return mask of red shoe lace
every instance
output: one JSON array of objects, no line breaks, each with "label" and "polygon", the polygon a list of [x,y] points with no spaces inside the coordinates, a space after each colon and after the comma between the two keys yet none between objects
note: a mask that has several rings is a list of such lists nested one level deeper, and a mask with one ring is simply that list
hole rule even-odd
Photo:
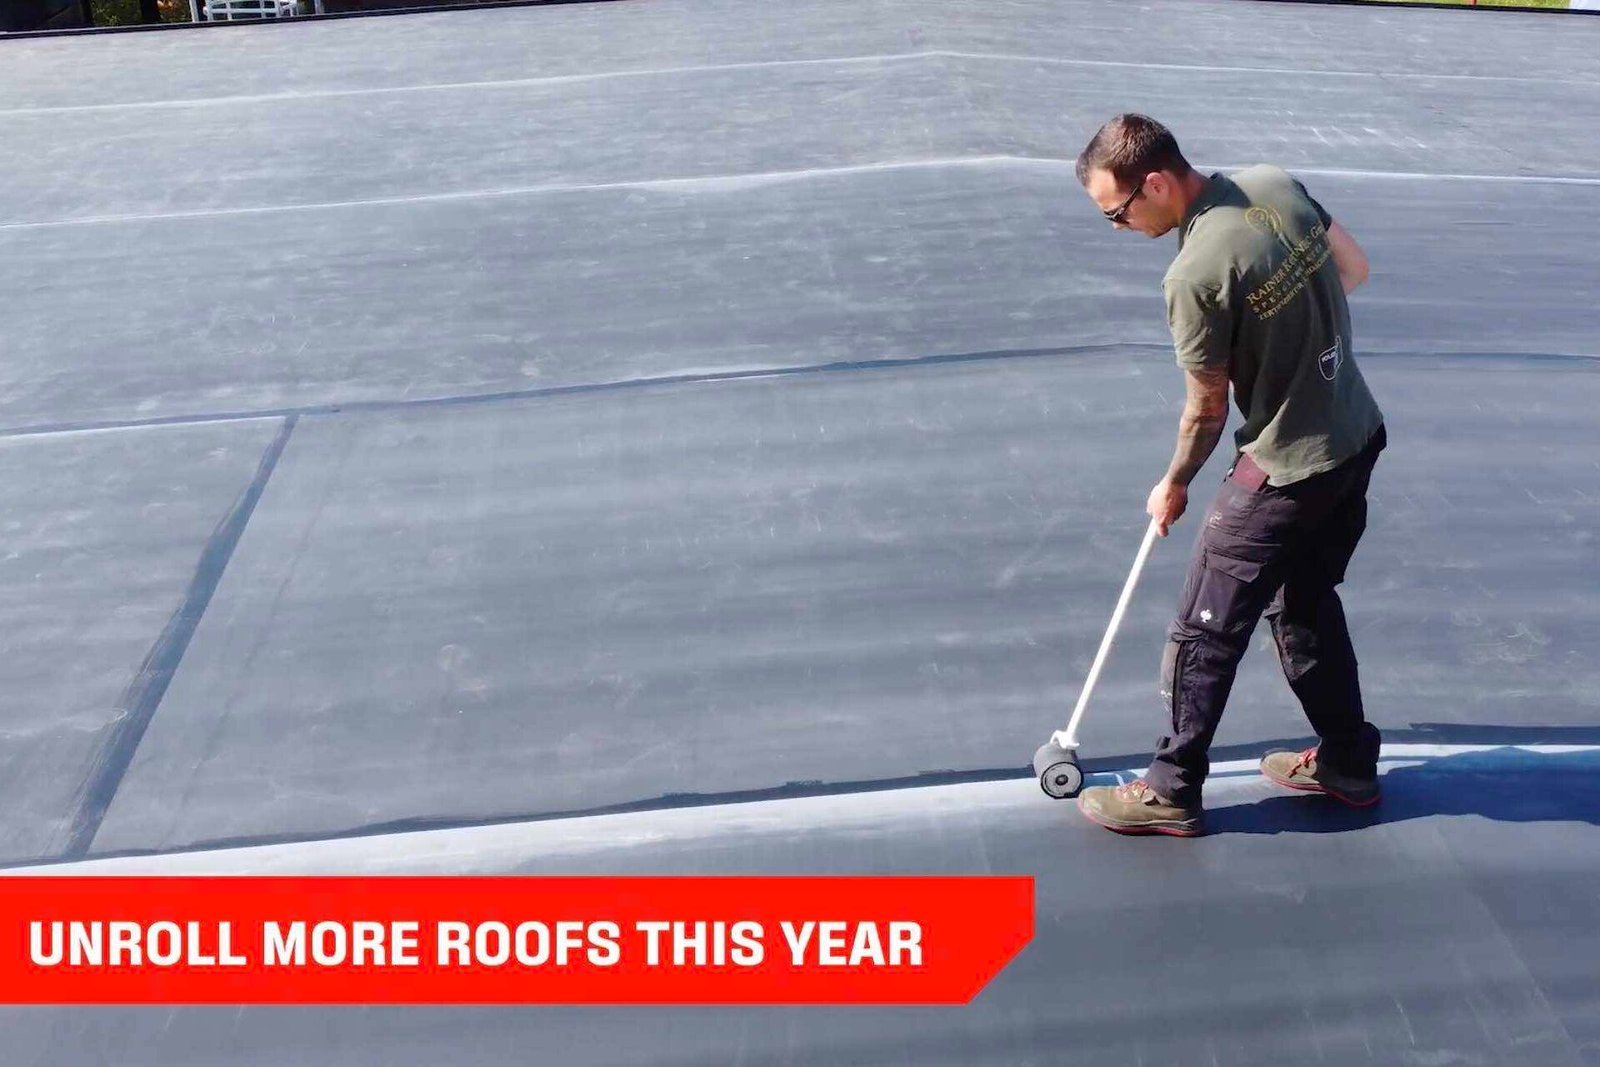
[{"label": "red shoe lace", "polygon": [[1117,794],[1118,798],[1125,801],[1137,801],[1142,800],[1145,794],[1150,790],[1146,781],[1142,779],[1136,779],[1131,782],[1117,787]]},{"label": "red shoe lace", "polygon": [[1297,768],[1310,768],[1316,757],[1318,749],[1315,745],[1300,753],[1298,759]]}]

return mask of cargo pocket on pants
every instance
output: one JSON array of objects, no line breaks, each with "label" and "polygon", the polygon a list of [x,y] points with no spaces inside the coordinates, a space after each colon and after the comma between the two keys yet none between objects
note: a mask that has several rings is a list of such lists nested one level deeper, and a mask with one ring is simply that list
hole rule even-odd
[{"label": "cargo pocket on pants", "polygon": [[1175,736],[1181,733],[1181,725],[1178,720],[1178,696],[1181,684],[1181,662],[1182,644],[1176,640],[1168,639],[1163,653],[1160,666],[1159,691]]},{"label": "cargo pocket on pants", "polygon": [[1244,610],[1254,593],[1254,587],[1261,575],[1262,564],[1226,555],[1207,549],[1204,564],[1186,622],[1191,626],[1212,634],[1226,635],[1236,630],[1247,614]]}]

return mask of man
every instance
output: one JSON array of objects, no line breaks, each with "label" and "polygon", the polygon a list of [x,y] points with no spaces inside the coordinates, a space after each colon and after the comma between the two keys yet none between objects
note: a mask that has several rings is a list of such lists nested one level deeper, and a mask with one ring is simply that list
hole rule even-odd
[{"label": "man", "polygon": [[1256,166],[1232,175],[1201,176],[1185,161],[1171,132],[1149,117],[1124,113],[1101,127],[1077,161],[1077,178],[1111,224],[1156,238],[1177,229],[1179,249],[1162,282],[1177,359],[1186,377],[1186,395],[1173,462],[1148,496],[1147,511],[1163,537],[1186,510],[1189,484],[1218,443],[1226,423],[1229,388],[1245,421],[1235,436],[1236,458],[1204,519],[1161,665],[1161,689],[1172,722],[1144,778],[1122,786],[1086,789],[1079,806],[1088,819],[1117,832],[1193,836],[1203,829],[1202,785],[1210,767],[1207,754],[1248,641],[1263,612],[1268,616],[1284,672],[1321,742],[1302,753],[1272,752],[1261,761],[1262,773],[1279,784],[1363,806],[1377,801],[1378,731],[1365,721],[1354,656],[1337,588],[1365,526],[1367,482],[1385,439],[1382,415],[1356,365],[1346,295],[1367,279],[1367,262],[1358,245],[1294,179],[1276,167]]}]

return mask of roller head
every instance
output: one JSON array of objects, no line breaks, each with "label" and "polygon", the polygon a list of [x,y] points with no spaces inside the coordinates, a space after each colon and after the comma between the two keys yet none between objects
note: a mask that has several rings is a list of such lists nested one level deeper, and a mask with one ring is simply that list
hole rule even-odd
[{"label": "roller head", "polygon": [[1056,799],[1067,799],[1077,795],[1083,784],[1083,775],[1078,765],[1075,752],[1060,745],[1053,739],[1037,749],[1033,762],[1033,768],[1038,776],[1041,787],[1046,794]]}]

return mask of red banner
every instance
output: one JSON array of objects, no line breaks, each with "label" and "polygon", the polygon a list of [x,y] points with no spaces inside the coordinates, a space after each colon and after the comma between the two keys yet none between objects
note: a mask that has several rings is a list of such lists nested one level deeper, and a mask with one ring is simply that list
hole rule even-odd
[{"label": "red banner", "polygon": [[0,877],[0,1003],[285,1004],[563,1003],[646,1004],[952,1004],[970,1001],[1033,936],[1033,880],[1019,877],[836,878],[826,877],[377,877]]}]

